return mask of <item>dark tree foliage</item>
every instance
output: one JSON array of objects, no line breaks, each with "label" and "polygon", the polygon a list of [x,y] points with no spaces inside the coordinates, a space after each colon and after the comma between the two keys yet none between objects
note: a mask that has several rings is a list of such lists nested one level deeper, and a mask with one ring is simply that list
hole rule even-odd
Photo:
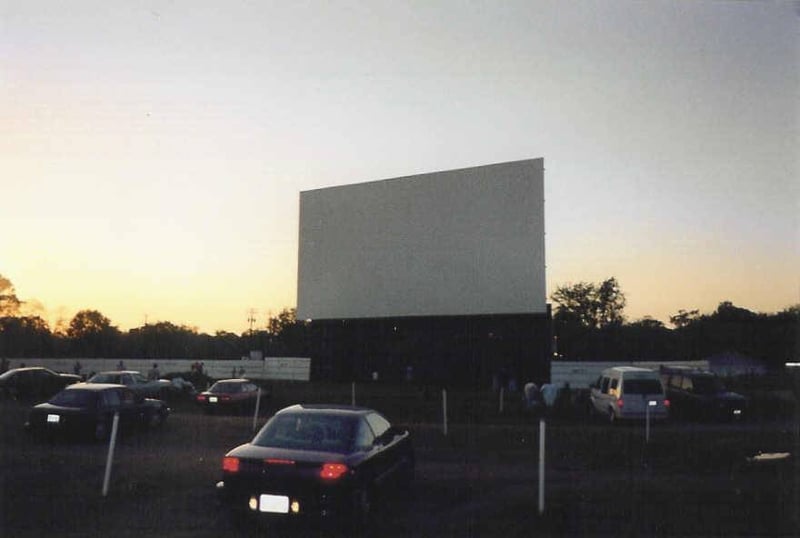
[{"label": "dark tree foliage", "polygon": [[14,316],[18,315],[22,303],[17,296],[13,285],[10,280],[0,274],[0,316]]},{"label": "dark tree foliage", "polygon": [[576,323],[592,329],[604,328],[622,324],[624,320],[623,312],[626,304],[626,299],[617,280],[613,276],[598,284],[584,282],[558,287],[551,297],[556,305],[554,319],[566,323]]},{"label": "dark tree foliage", "polygon": [[120,332],[117,327],[111,325],[110,320],[97,310],[81,310],[73,317],[67,329],[66,334],[71,344],[73,356],[98,357],[111,357],[117,355],[120,338]]},{"label": "dark tree foliage", "polygon": [[755,313],[743,308],[737,307],[728,301],[721,302],[716,311],[710,314],[698,316],[675,330],[683,355],[692,358],[702,358],[728,352],[734,352],[762,360],[770,366],[777,367],[796,359],[800,350],[800,304],[790,307],[776,314]]},{"label": "dark tree foliage", "polygon": [[266,356],[308,356],[307,322],[296,320],[296,310],[292,308],[282,309],[278,315],[271,318],[268,322],[266,330],[256,332],[252,335],[255,346],[253,349],[263,349]]},{"label": "dark tree foliage", "polygon": [[7,357],[24,357],[47,356],[54,355],[56,341],[50,331],[46,321],[39,316],[21,317],[7,317],[0,318],[0,356]]},{"label": "dark tree foliage", "polygon": [[[624,317],[625,296],[614,277],[597,284],[583,282],[558,288],[551,298],[556,304],[553,320],[554,346],[558,357],[569,360],[696,360],[723,353],[733,352],[763,360],[769,365],[777,367],[800,356],[800,304],[774,314],[755,313],[724,300],[711,314],[702,314],[697,310],[680,310],[670,318],[671,328],[649,317],[627,323]],[[0,275],[0,357],[15,358],[33,357],[184,358],[198,360],[237,359],[253,350],[260,350],[267,356],[310,356],[311,328],[305,321],[297,321],[295,309],[285,309],[269,320],[264,329],[241,334],[219,331],[212,335],[198,332],[196,328],[166,322],[150,323],[123,333],[98,311],[89,309],[78,312],[63,331],[52,331],[42,317],[20,315],[24,301],[19,300],[10,281]],[[413,333],[386,327],[374,337],[391,342],[391,355],[373,359],[395,363],[398,370],[406,364],[407,349],[413,348]],[[514,356],[514,343],[497,334],[477,353],[491,361]],[[443,354],[451,343],[441,342],[442,350],[436,351]]]},{"label": "dark tree foliage", "polygon": [[[557,357],[572,360],[698,360],[720,354],[733,352],[762,360],[769,366],[778,367],[789,361],[795,360],[800,352],[800,304],[775,314],[755,313],[726,301],[721,302],[713,313],[701,315],[698,310],[680,310],[669,318],[674,330],[649,317],[625,324],[623,314],[624,296],[615,279],[611,278],[598,285],[584,282],[575,285],[558,287],[552,298],[556,305],[553,325]],[[611,307],[603,307],[603,301],[611,303]]]}]

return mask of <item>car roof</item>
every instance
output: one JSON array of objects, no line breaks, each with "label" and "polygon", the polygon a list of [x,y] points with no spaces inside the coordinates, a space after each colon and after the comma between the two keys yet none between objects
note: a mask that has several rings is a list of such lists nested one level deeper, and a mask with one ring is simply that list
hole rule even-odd
[{"label": "car roof", "polygon": [[95,374],[96,375],[110,375],[131,374],[141,374],[141,372],[140,371],[132,370],[115,370],[111,371],[102,371]]},{"label": "car roof", "polygon": [[218,383],[251,383],[252,381],[248,379],[244,378],[232,378],[230,379],[221,379],[216,381],[215,384]]},{"label": "car roof", "polygon": [[714,372],[702,368],[687,366],[675,366],[671,367],[663,367],[662,372],[668,374],[696,375],[713,376],[717,376]]},{"label": "car roof", "polygon": [[105,383],[75,383],[77,384],[68,385],[64,390],[74,390],[101,391],[110,389],[115,388],[122,388],[127,389],[124,385]]},{"label": "car roof", "polygon": [[609,368],[610,371],[625,372],[654,372],[653,370],[645,368],[629,366],[619,366],[615,367]]},{"label": "car roof", "polygon": [[299,413],[320,414],[346,416],[361,416],[377,412],[371,409],[363,407],[334,404],[296,404],[279,410],[276,414],[287,413]]},{"label": "car roof", "polygon": [[32,366],[30,367],[23,367],[15,368],[8,370],[4,373],[14,372],[33,371],[47,371],[55,373],[59,373],[51,369],[46,367],[36,366]]}]

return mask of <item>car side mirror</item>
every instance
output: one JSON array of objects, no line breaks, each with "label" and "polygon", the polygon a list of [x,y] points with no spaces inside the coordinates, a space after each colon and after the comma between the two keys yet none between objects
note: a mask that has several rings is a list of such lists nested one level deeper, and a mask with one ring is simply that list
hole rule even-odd
[{"label": "car side mirror", "polygon": [[385,445],[390,443],[396,437],[404,434],[406,430],[395,426],[393,426],[388,429],[382,434],[376,438],[373,444],[376,445]]}]

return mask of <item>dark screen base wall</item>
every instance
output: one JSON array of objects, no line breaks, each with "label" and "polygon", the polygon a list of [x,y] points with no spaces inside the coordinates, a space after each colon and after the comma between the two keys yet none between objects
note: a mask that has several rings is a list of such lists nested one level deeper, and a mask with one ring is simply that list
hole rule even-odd
[{"label": "dark screen base wall", "polygon": [[480,387],[497,381],[514,382],[520,387],[526,382],[533,381],[539,384],[549,380],[552,336],[551,318],[549,308],[547,314],[529,314],[384,318],[364,319],[316,320],[309,322],[308,333],[313,378],[345,381],[371,380],[376,373],[379,380],[392,382],[409,381],[447,386],[467,386]]}]

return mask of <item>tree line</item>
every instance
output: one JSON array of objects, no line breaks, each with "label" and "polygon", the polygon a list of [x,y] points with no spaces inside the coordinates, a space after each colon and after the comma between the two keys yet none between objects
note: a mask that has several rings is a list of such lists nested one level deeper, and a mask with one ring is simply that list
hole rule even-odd
[{"label": "tree line", "polygon": [[[625,295],[616,279],[612,277],[598,283],[584,282],[559,286],[551,296],[553,307],[553,349],[555,358],[569,360],[697,360],[721,353],[732,352],[759,359],[772,366],[779,366],[800,356],[800,305],[795,305],[775,314],[755,313],[723,300],[713,313],[702,314],[697,310],[680,310],[669,318],[672,328],[650,317],[628,322],[624,316]],[[261,350],[268,356],[307,356],[311,354],[306,323],[296,319],[295,310],[287,308],[269,319],[265,328],[237,334],[219,330],[213,335],[198,332],[196,328],[165,322],[152,323],[123,332],[98,310],[81,310],[65,325],[53,330],[42,317],[26,311],[26,303],[18,298],[11,282],[0,274],[0,357],[14,358],[35,357],[170,358],[205,360],[230,358],[237,359],[254,350]]]},{"label": "tree line", "polygon": [[669,318],[672,329],[660,321],[649,317],[629,322],[624,317],[626,298],[617,280],[612,277],[600,283],[583,282],[558,287],[551,297],[553,304],[554,355],[567,360],[699,360],[723,353],[735,353],[761,360],[768,366],[779,367],[787,362],[796,361],[800,353],[800,303],[773,314],[758,313],[736,306],[729,301],[721,301],[714,312],[702,314],[697,310],[680,310]]},{"label": "tree line", "polygon": [[0,275],[0,357],[14,358],[37,357],[136,358],[151,358],[155,359],[182,358],[201,360],[222,359],[238,359],[248,354],[250,350],[263,350],[267,356],[289,356],[305,351],[302,334],[305,324],[296,322],[294,309],[286,309],[268,320],[266,328],[247,332],[240,335],[225,331],[218,331],[213,335],[199,332],[196,328],[165,322],[150,323],[123,332],[100,312],[92,309],[81,310],[65,325],[52,330],[46,320],[36,314],[26,311],[26,303],[18,298],[10,280]]}]

